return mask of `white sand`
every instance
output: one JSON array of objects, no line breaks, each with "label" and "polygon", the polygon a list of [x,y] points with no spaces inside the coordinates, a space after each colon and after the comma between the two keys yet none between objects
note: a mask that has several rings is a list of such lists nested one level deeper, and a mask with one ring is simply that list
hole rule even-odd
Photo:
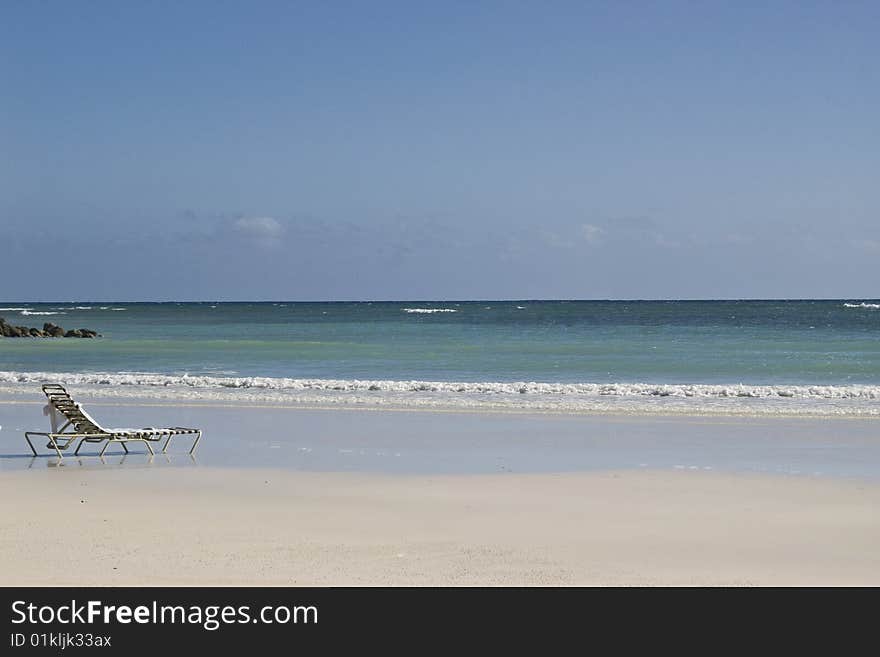
[{"label": "white sand", "polygon": [[96,467],[0,472],[0,582],[5,585],[772,585],[880,585],[880,485],[849,480],[688,472],[618,472],[597,474],[400,475],[302,473],[261,469],[164,468],[118,469]]}]

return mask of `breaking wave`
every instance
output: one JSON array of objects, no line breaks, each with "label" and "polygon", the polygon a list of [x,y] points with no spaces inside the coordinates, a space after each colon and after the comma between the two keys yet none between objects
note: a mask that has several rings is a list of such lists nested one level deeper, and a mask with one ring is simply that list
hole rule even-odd
[{"label": "breaking wave", "polygon": [[403,308],[403,311],[407,313],[421,314],[444,313],[453,313],[458,311],[456,309],[444,308],[437,309],[428,308]]},{"label": "breaking wave", "polygon": [[608,383],[485,382],[420,381],[412,380],[309,379],[188,375],[167,375],[147,373],[69,373],[0,371],[0,384],[35,384],[54,382],[87,387],[89,394],[100,397],[152,398],[253,403],[323,404],[364,407],[435,408],[473,410],[508,410],[568,413],[572,412],[810,416],[814,415],[880,417],[880,385],[785,385]]},{"label": "breaking wave", "polygon": [[880,304],[862,302],[857,304],[849,303],[843,303],[844,307],[851,308],[874,309],[880,309]]},{"label": "breaking wave", "polygon": [[26,316],[36,315],[43,316],[53,315],[66,314],[65,312],[55,311],[33,311],[25,309],[20,312],[21,315]]}]

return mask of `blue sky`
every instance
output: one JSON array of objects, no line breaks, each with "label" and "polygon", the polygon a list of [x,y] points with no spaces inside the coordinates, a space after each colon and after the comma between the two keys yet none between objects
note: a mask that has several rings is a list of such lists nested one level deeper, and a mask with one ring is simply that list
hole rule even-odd
[{"label": "blue sky", "polygon": [[334,299],[880,297],[880,3],[380,2],[12,2],[3,3],[0,39],[0,256],[7,274],[0,279],[0,300]]}]

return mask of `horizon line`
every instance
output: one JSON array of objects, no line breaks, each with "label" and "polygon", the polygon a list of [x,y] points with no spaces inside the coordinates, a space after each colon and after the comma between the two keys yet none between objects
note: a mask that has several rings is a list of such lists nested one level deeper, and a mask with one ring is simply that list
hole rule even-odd
[{"label": "horizon line", "polygon": [[880,297],[725,297],[637,298],[492,298],[486,297],[473,299],[439,298],[435,299],[425,298],[395,299],[340,299],[306,300],[276,299],[233,299],[229,300],[207,299],[174,299],[128,300],[117,299],[109,300],[49,300],[45,301],[23,300],[0,300],[0,304],[36,305],[55,304],[118,304],[125,303],[129,304],[208,303],[216,304],[255,303],[292,303],[296,304],[317,303],[472,303],[499,302],[718,302],[722,301],[745,302],[768,302],[825,301],[880,300]]}]

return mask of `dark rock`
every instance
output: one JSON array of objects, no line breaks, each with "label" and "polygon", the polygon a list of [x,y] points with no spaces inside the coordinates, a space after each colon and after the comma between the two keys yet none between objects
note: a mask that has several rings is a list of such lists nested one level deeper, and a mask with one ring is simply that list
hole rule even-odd
[{"label": "dark rock", "polygon": [[0,337],[68,337],[87,338],[102,337],[96,331],[86,328],[67,330],[50,322],[43,323],[43,331],[35,327],[30,328],[25,326],[16,326],[9,324],[0,316]]}]

